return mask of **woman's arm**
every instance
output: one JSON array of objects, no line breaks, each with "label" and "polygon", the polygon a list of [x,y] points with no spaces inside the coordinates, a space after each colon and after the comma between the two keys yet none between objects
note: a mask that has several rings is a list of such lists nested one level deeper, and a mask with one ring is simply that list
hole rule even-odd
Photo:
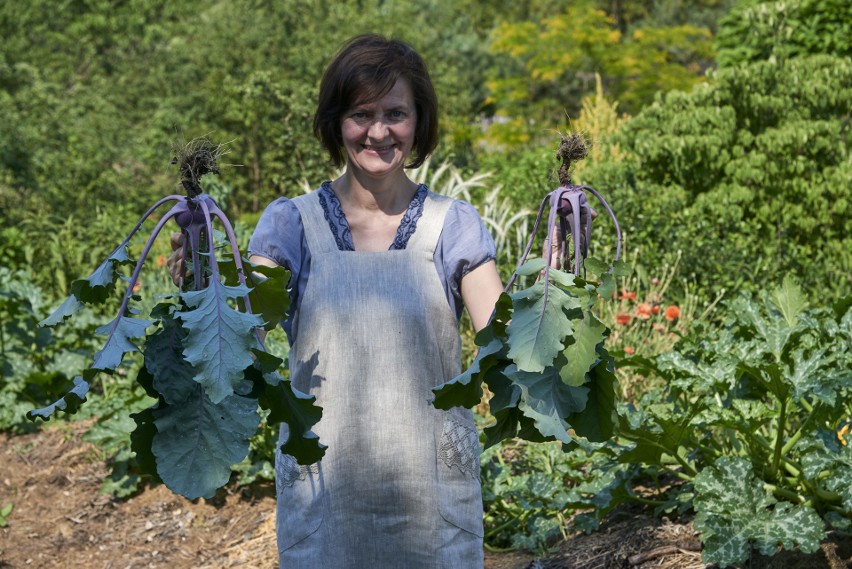
[{"label": "woman's arm", "polygon": [[461,284],[461,295],[465,305],[471,317],[474,327],[477,332],[488,324],[498,298],[503,291],[503,285],[497,270],[495,261],[491,260],[481,265],[463,277]]}]

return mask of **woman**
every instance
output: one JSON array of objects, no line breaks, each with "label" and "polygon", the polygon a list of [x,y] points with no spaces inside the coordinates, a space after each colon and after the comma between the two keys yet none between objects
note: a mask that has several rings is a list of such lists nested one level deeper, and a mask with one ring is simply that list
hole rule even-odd
[{"label": "woman", "polygon": [[[502,287],[494,261],[494,243],[471,205],[435,194],[407,178],[404,168],[422,165],[437,143],[437,101],[428,73],[420,56],[409,45],[373,34],[352,38],[331,62],[322,79],[313,129],[336,166],[346,165],[343,175],[305,196],[274,201],[264,212],[249,245],[252,262],[285,266],[291,271],[291,316],[284,325],[292,346],[289,358],[291,378],[296,389],[315,395],[324,415],[314,430],[329,449],[316,465],[299,466],[292,457],[278,453],[276,460],[278,538],[281,568],[482,568],[482,528],[478,438],[469,409],[438,410],[430,404],[431,389],[460,373],[459,314],[465,305],[477,330],[486,325]],[[289,435],[284,425],[281,442]]]}]

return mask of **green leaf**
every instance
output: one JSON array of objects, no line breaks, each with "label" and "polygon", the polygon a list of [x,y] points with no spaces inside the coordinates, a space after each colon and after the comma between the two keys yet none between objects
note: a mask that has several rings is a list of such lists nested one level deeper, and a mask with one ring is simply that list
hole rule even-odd
[{"label": "green leaf", "polygon": [[132,431],[130,436],[131,444],[131,449],[135,454],[136,463],[142,473],[151,476],[157,481],[161,481],[160,477],[157,471],[157,465],[156,458],[152,450],[153,441],[157,434],[157,428],[154,422],[154,410],[158,407],[155,406],[130,415],[136,424],[136,428]]},{"label": "green leaf", "polygon": [[[515,363],[519,370],[529,372],[540,372],[553,363],[554,359],[565,346],[563,339],[573,333],[571,323],[562,310],[581,307],[577,300],[552,284],[548,284],[546,290],[544,283],[539,282],[529,288],[510,295],[513,301],[513,312],[512,319],[507,328],[510,349],[508,355]],[[545,289],[548,294],[545,303]]]},{"label": "green leaf", "polygon": [[841,444],[836,431],[823,429],[819,431],[815,437],[801,441],[798,446],[801,455],[800,459],[804,475],[809,479],[840,496],[842,500],[843,508],[847,512],[852,511],[852,447]]},{"label": "green leaf", "polygon": [[773,292],[772,297],[775,305],[781,313],[790,328],[794,328],[797,323],[799,315],[804,312],[808,305],[807,299],[798,285],[795,279],[790,275],[785,275],[782,285]]},{"label": "green leaf", "polygon": [[485,439],[484,449],[487,449],[501,442],[506,439],[513,438],[518,434],[520,417],[523,415],[520,409],[514,406],[504,408],[492,413],[496,421],[484,429]]},{"label": "green leaf", "polygon": [[484,332],[490,336],[489,343],[480,349],[470,367],[458,376],[432,389],[435,396],[433,404],[436,408],[446,410],[459,406],[470,408],[478,404],[481,400],[483,393],[481,386],[484,374],[501,360],[498,355],[503,349],[503,345],[499,338],[494,337],[490,327],[479,332],[478,340]]},{"label": "green leaf", "polygon": [[157,408],[153,410],[154,422],[158,433],[153,437],[152,448],[160,477],[171,490],[190,499],[201,497],[211,498],[230,478],[231,466],[243,460],[249,453],[249,440],[257,431],[259,420],[256,400],[236,394],[230,395],[215,403],[207,396],[201,386],[197,386],[193,394],[184,404]]},{"label": "green leaf", "polygon": [[76,413],[82,403],[86,401],[86,396],[90,387],[89,383],[80,376],[73,378],[74,387],[61,398],[52,404],[46,407],[32,410],[27,413],[27,417],[32,421],[40,418],[46,421],[58,410],[64,411],[69,414]]},{"label": "green leaf", "polygon": [[603,343],[608,332],[606,326],[590,313],[586,312],[582,321],[575,325],[574,343],[568,345],[563,352],[567,363],[560,369],[560,376],[563,382],[572,386],[582,386],[586,381],[586,375],[598,360],[597,346]]},{"label": "green leaf", "polygon": [[311,429],[322,418],[322,408],[315,405],[316,398],[296,390],[289,381],[281,378],[275,374],[265,374],[261,376],[259,370],[247,370],[247,376],[261,387],[259,401],[262,408],[269,410],[267,421],[271,426],[282,422],[288,425],[289,436],[281,447],[281,452],[292,455],[300,465],[308,465],[318,462],[324,455],[327,447],[320,442],[317,436]]},{"label": "green leaf", "polygon": [[259,346],[253,330],[263,324],[260,316],[240,312],[230,306],[226,300],[244,296],[249,292],[246,286],[229,287],[215,280],[206,288],[199,291],[184,292],[180,295],[191,309],[174,314],[181,320],[188,333],[185,343],[184,356],[196,369],[195,381],[200,383],[214,404],[219,403],[234,392],[234,385],[243,378],[245,369],[252,364],[250,349]]},{"label": "green leaf", "polygon": [[174,319],[162,318],[162,327],[159,331],[146,339],[144,350],[144,367],[152,376],[152,389],[170,405],[177,405],[181,404],[194,394],[197,384],[194,380],[195,371],[191,364],[183,358],[183,341],[187,334]]},{"label": "green leaf", "polygon": [[108,335],[107,341],[102,349],[95,354],[92,369],[103,370],[115,370],[121,362],[125,353],[139,350],[131,339],[144,337],[147,327],[153,323],[146,320],[123,316],[117,316],[113,321],[96,329],[96,333]]},{"label": "green leaf", "polygon": [[605,273],[601,275],[601,282],[597,289],[598,294],[604,299],[611,299],[615,293],[617,288],[617,283],[611,273]]},{"label": "green leaf", "polygon": [[520,276],[525,276],[536,275],[545,269],[546,263],[543,258],[534,258],[528,260],[514,272]]},{"label": "green leaf", "polygon": [[602,442],[610,439],[614,435],[616,418],[615,386],[617,382],[613,366],[612,358],[607,355],[600,360],[589,372],[587,403],[583,409],[566,417],[567,422],[572,426],[576,434],[594,442]]},{"label": "green leaf", "polygon": [[80,310],[84,306],[75,296],[71,295],[49,316],[43,320],[39,322],[39,326],[50,327],[57,325]]},{"label": "green leaf", "polygon": [[695,527],[701,534],[703,546],[702,559],[703,563],[717,563],[722,567],[745,562],[753,545],[763,555],[773,555],[779,545],[789,550],[797,546],[805,553],[814,553],[825,535],[823,523],[819,516],[809,507],[787,503],[779,503],[765,490],[761,481],[755,477],[750,462],[741,458],[722,457],[711,467],[706,468],[696,476],[694,483],[696,494],[694,501],[696,512]]},{"label": "green leaf", "polygon": [[126,244],[122,244],[114,251],[110,257],[106,260],[88,277],[74,281],[71,286],[71,294],[81,302],[100,304],[106,301],[115,288],[115,282],[120,277],[116,269],[119,264],[133,263],[126,249]]},{"label": "green leaf", "polygon": [[522,391],[518,407],[524,415],[533,420],[538,431],[545,437],[554,437],[564,443],[571,443],[571,438],[567,432],[570,426],[565,420],[566,416],[585,409],[589,388],[566,385],[559,376],[559,365],[540,373],[533,373],[507,368],[506,373]]}]

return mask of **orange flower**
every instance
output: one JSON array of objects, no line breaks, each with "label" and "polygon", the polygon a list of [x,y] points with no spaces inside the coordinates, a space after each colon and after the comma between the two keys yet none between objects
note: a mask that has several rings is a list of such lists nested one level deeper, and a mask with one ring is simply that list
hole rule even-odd
[{"label": "orange flower", "polygon": [[648,320],[650,317],[652,312],[652,308],[650,304],[645,303],[641,303],[636,307],[635,312],[636,317],[643,320]]},{"label": "orange flower", "polygon": [[618,324],[625,325],[629,324],[631,320],[631,316],[628,314],[621,313],[616,315],[616,323]]},{"label": "orange flower", "polygon": [[680,316],[680,309],[677,305],[672,305],[665,308],[665,317],[668,321],[672,322]]},{"label": "orange flower", "polygon": [[635,349],[634,348],[629,346],[625,346],[624,349],[625,354],[629,355],[633,355],[635,353]]},{"label": "orange flower", "polygon": [[620,297],[619,296],[620,300],[636,300],[637,296],[636,292],[626,291],[622,291],[622,293]]},{"label": "orange flower", "polygon": [[658,305],[653,305],[651,312],[655,315],[659,314],[660,312],[660,306]]},{"label": "orange flower", "polygon": [[166,265],[167,261],[166,257],[163,255],[158,255],[156,263],[158,268],[161,268]]}]

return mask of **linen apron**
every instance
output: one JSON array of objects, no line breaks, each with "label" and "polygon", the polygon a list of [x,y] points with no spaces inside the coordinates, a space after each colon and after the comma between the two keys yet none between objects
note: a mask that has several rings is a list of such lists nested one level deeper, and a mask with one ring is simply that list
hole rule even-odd
[{"label": "linen apron", "polygon": [[[295,388],[315,396],[324,413],[314,430],[328,449],[320,463],[300,467],[291,456],[276,453],[278,543],[281,569],[479,569],[483,568],[481,490],[479,480],[479,442],[470,410],[457,408],[445,412],[431,406],[432,388],[460,373],[460,342],[457,324],[432,260],[451,199],[429,192],[415,230],[404,250],[365,252],[338,250],[316,192],[293,199],[301,216],[312,265],[295,328],[297,336],[290,354],[291,379]],[[282,426],[281,441],[287,440],[287,425]]]}]

